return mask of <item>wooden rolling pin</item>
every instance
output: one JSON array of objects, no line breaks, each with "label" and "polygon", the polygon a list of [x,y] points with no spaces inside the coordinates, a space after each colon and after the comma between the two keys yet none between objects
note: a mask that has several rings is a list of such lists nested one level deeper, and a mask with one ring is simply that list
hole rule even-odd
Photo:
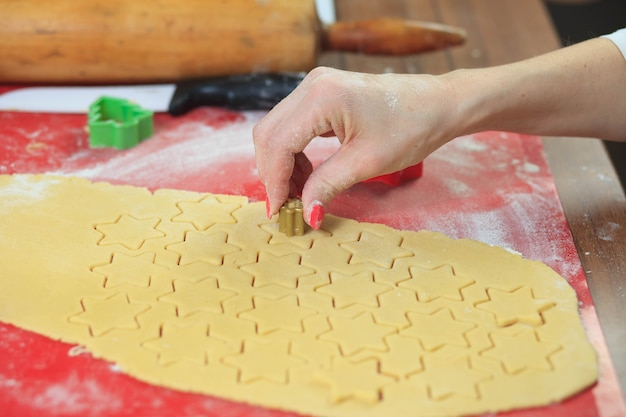
[{"label": "wooden rolling pin", "polygon": [[38,0],[0,0],[0,83],[108,83],[169,82],[192,78],[253,72],[306,71],[314,68],[319,51],[327,50],[358,51],[379,54],[412,54],[464,43],[465,31],[453,27],[393,19],[379,19],[357,22],[343,22],[322,26],[317,17],[314,0],[161,0],[157,1],[101,0],[56,0],[43,3]]}]

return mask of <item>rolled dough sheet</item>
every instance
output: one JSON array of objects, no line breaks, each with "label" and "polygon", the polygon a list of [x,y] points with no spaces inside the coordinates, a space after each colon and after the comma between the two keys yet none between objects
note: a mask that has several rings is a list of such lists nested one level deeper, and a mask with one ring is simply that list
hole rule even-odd
[{"label": "rolled dough sheet", "polygon": [[277,222],[266,219],[263,204],[247,202],[246,197],[204,194],[163,189],[152,193],[145,189],[62,177],[15,175],[0,178],[0,320],[59,340],[84,346],[95,356],[115,363],[125,372],[149,383],[317,416],[443,416],[472,414],[551,404],[593,385],[598,375],[596,356],[578,317],[576,295],[565,280],[544,264],[475,241],[453,240],[438,233],[405,231],[329,216],[320,230],[288,238],[278,231]]}]

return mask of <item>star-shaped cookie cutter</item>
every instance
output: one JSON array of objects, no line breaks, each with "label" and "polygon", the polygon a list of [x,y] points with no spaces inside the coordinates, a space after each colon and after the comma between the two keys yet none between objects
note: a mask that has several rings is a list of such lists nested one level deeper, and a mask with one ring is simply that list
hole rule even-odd
[{"label": "star-shaped cookie cutter", "polygon": [[289,199],[280,209],[279,214],[279,231],[286,234],[289,237],[296,235],[297,236],[302,236],[305,231],[305,225],[303,217],[303,208],[302,201],[298,198]]},{"label": "star-shaped cookie cutter", "polygon": [[88,115],[88,125],[91,147],[113,147],[117,149],[128,149],[153,135],[153,112],[142,108],[136,104],[125,99],[106,96],[101,96],[89,106]]}]

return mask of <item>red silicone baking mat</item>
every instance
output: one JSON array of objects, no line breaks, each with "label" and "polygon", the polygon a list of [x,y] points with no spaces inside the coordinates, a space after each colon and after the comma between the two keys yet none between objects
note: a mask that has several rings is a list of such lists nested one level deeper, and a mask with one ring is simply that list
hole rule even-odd
[{"label": "red silicone baking mat", "polygon": [[[577,292],[584,324],[599,355],[601,370],[600,383],[564,402],[548,407],[500,414],[510,416],[584,416],[615,417],[624,415],[624,405],[577,253],[557,196],[539,138],[496,132],[487,132],[457,139],[436,152],[425,161],[423,178],[397,187],[376,183],[359,184],[336,198],[328,210],[334,214],[409,230],[430,229],[457,238],[471,238],[519,252],[528,258],[543,261],[567,279]],[[163,113],[155,115],[155,136],[126,151],[89,148],[85,116],[0,112],[0,174],[23,173],[51,173],[146,187],[150,189],[167,188],[245,195],[254,201],[265,199],[263,186],[257,181],[251,133],[252,127],[263,113],[239,113],[204,107],[177,119]],[[95,359],[78,347],[62,343],[0,323],[0,416],[36,416],[178,416],[288,416],[293,414],[236,403],[203,395],[187,394],[149,385],[122,374],[114,364]],[[336,139],[319,139],[306,151],[316,164],[337,147]]]}]

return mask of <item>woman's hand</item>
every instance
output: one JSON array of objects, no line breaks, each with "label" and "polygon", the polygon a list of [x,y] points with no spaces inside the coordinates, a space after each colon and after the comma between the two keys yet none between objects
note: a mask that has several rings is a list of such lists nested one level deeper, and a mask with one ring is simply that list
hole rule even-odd
[{"label": "woman's hand", "polygon": [[[393,74],[377,75],[348,72],[319,67],[313,70],[296,89],[255,126],[253,133],[259,177],[265,185],[268,199],[268,216],[274,214],[287,199],[301,193],[304,209],[304,219],[314,228],[319,228],[327,205],[334,196],[358,182],[372,177],[397,171],[420,162],[430,153],[458,134],[455,123],[456,101],[454,94],[443,79],[428,75],[401,75]],[[337,136],[341,144],[337,151],[313,171],[310,162],[302,152],[310,141],[319,136]]]}]

